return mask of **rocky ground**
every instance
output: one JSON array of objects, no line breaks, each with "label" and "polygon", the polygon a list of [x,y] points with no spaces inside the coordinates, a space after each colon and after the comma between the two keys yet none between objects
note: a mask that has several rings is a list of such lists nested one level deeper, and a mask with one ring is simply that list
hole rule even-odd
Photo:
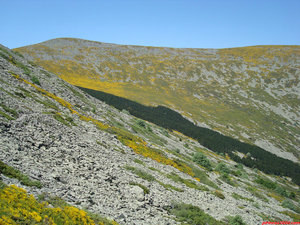
[{"label": "rocky ground", "polygon": [[[218,171],[207,171],[203,168],[198,168],[206,173],[209,180],[215,183],[226,198],[222,199],[214,195],[215,188],[197,181],[190,176],[169,165],[165,165],[137,154],[129,147],[120,142],[115,134],[97,128],[93,121],[84,121],[80,115],[89,116],[106,124],[117,124],[121,127],[132,132],[133,122],[137,120],[127,113],[119,111],[85,94],[76,88],[49,72],[28,62],[24,58],[1,46],[0,65],[0,81],[1,111],[0,122],[0,160],[26,174],[32,179],[41,181],[43,188],[28,187],[21,184],[16,180],[1,175],[3,181],[8,184],[17,184],[36,196],[43,193],[49,193],[60,197],[71,204],[105,216],[115,220],[121,224],[177,224],[174,217],[167,209],[175,202],[182,202],[198,206],[216,219],[222,220],[227,216],[240,215],[247,224],[259,224],[263,221],[262,214],[285,220],[292,219],[281,212],[285,210],[277,200],[267,196],[267,192],[252,181],[258,172],[245,168],[248,178],[231,177],[237,185],[233,186],[221,180]],[[166,136],[161,132],[161,128],[145,122],[151,129],[157,140],[162,138],[165,144],[160,146],[152,141],[144,134],[134,133],[146,140],[149,146],[155,146],[166,152],[169,157],[176,158],[180,153],[187,158],[192,155],[196,148],[201,148],[214,165],[221,161],[226,162],[230,168],[234,168],[235,163],[221,156],[216,155],[200,146],[197,142],[182,135],[169,132]],[[176,182],[165,175],[173,172],[184,179],[189,179],[200,185],[204,186],[207,190],[203,191],[188,187],[184,183]],[[147,180],[127,169],[129,165],[152,175],[156,180]],[[262,200],[245,189],[249,186],[254,186],[267,198],[268,202]],[[171,185],[182,190],[167,189],[160,183]],[[141,186],[132,184],[133,182],[149,189],[149,193],[145,193]],[[246,199],[237,199],[232,196],[233,192]],[[177,156],[168,150],[179,149]]]}]

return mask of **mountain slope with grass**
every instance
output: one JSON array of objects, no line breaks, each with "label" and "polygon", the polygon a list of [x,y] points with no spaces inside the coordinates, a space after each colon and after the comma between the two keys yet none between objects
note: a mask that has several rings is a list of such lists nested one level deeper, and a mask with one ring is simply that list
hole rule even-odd
[{"label": "mountain slope with grass", "polygon": [[147,105],[155,106],[160,105],[168,107],[179,112],[197,125],[210,128],[223,134],[260,147],[277,155],[295,162],[299,162],[300,130],[300,85],[299,81],[300,73],[300,46],[256,46],[226,49],[181,49],[157,47],[148,47],[110,44],[77,39],[63,38],[15,49],[37,64],[58,75],[69,83],[85,88],[102,91],[132,100]]},{"label": "mountain slope with grass", "polygon": [[0,222],[6,224],[84,224],[182,224],[260,224],[264,221],[299,221],[299,202],[300,198],[299,187],[288,177],[267,174],[257,169],[250,168],[232,160],[228,154],[216,153],[206,148],[194,139],[174,130],[169,130],[133,116],[126,110],[119,110],[91,96],[48,71],[7,48],[0,46],[0,173]]}]

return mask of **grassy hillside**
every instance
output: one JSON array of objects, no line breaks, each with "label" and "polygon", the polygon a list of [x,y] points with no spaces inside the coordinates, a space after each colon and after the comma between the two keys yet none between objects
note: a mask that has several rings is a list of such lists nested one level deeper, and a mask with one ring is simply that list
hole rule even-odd
[{"label": "grassy hillside", "polygon": [[189,118],[197,124],[209,127],[224,134],[264,148],[282,157],[295,161],[299,161],[300,131],[300,85],[299,80],[300,46],[260,46],[226,49],[181,49],[118,45],[87,41],[78,39],[55,39],[42,43],[16,49],[34,62],[55,73],[73,85],[101,91],[130,99],[146,105],[163,105],[178,111],[183,115]]}]

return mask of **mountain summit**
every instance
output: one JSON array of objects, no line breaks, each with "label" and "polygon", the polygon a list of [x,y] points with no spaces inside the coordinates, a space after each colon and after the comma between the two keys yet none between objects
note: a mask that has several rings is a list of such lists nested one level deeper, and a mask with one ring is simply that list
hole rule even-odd
[{"label": "mountain summit", "polygon": [[67,82],[77,86],[101,91],[133,100],[146,105],[161,105],[169,107],[177,111],[198,125],[211,128],[224,134],[261,147],[281,157],[298,162],[300,157],[300,90],[299,78],[300,74],[300,46],[258,46],[224,49],[183,49],[156,47],[148,47],[110,44],[79,39],[62,38],[48,41],[38,44],[15,49],[37,64],[58,75]]}]

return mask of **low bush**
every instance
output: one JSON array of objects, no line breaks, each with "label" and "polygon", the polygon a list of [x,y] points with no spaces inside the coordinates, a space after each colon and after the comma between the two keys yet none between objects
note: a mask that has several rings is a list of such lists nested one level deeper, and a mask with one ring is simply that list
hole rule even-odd
[{"label": "low bush", "polygon": [[277,184],[266,178],[260,177],[259,177],[253,181],[257,182],[256,183],[260,184],[265,187],[269,189],[270,189],[274,190],[277,186]]},{"label": "low bush", "polygon": [[145,121],[141,120],[137,120],[136,122],[138,126],[143,127],[141,128],[146,128],[146,124]]},{"label": "low bush", "polygon": [[221,191],[217,190],[216,189],[213,193],[214,195],[221,199],[225,199],[225,197]]},{"label": "low bush", "polygon": [[117,223],[103,218],[97,215],[86,212],[75,207],[69,205],[65,203],[63,206],[54,206],[55,202],[51,201],[52,207],[49,207],[49,202],[44,202],[40,203],[32,195],[28,195],[25,190],[14,185],[12,185],[0,190],[0,224],[36,224],[40,225],[45,224],[72,224],[77,225],[86,224],[93,225],[97,224],[108,225],[117,225]]},{"label": "low bush", "polygon": [[231,177],[226,173],[222,173],[224,174],[221,174],[220,179],[228,184],[232,186],[237,186],[237,184],[236,183],[232,181]]},{"label": "low bush", "polygon": [[277,185],[276,189],[275,187],[275,192],[282,196],[287,197],[289,196],[288,192],[285,190],[287,189],[285,189],[281,186]]},{"label": "low bush", "polygon": [[40,85],[40,81],[39,80],[36,76],[32,76],[31,79],[32,83],[37,84],[35,85]]},{"label": "low bush", "polygon": [[231,171],[232,175],[243,178],[244,179],[248,179],[248,174],[242,169],[239,169]]},{"label": "low bush", "polygon": [[269,202],[268,198],[266,197],[255,188],[251,186],[249,186],[245,189],[248,191],[252,194],[258,198],[259,198],[264,201],[267,202]]},{"label": "low bush", "polygon": [[177,217],[175,219],[183,224],[198,225],[204,225],[208,224],[221,225],[226,224],[220,221],[219,221],[207,214],[202,210],[199,207],[187,204],[181,203],[179,204],[173,204],[170,209],[169,212]]},{"label": "low bush", "polygon": [[209,186],[216,189],[218,188],[217,184],[209,179],[205,171],[203,171],[191,165],[189,166],[191,167],[194,174],[194,177],[198,179],[200,182]]},{"label": "low bush", "polygon": [[212,170],[212,166],[208,158],[203,154],[199,152],[198,152],[194,154],[193,157],[193,161],[202,166],[206,168],[211,171]]},{"label": "low bush", "polygon": [[228,221],[228,224],[233,225],[246,225],[246,224],[243,220],[241,216],[237,215],[236,216],[232,217],[234,216],[229,216],[227,217]]},{"label": "low bush", "polygon": [[224,173],[229,174],[230,173],[230,169],[222,162],[220,163],[218,163],[215,169],[217,171],[221,173]]}]

